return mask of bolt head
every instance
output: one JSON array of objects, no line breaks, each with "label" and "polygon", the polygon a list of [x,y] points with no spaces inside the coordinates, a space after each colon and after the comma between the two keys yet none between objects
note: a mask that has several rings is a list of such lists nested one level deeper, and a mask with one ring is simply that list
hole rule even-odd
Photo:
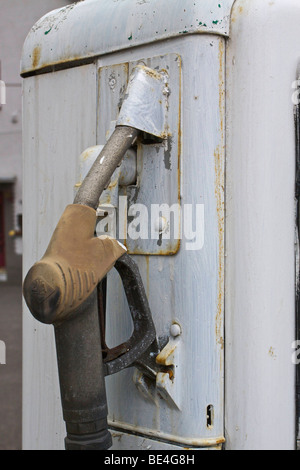
[{"label": "bolt head", "polygon": [[171,325],[170,332],[173,337],[177,337],[181,335],[182,332],[181,327],[178,323],[174,323]]}]

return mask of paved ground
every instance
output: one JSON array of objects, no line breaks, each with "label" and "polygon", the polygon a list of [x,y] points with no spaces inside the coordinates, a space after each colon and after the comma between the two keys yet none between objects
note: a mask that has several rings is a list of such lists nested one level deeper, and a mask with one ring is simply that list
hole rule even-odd
[{"label": "paved ground", "polygon": [[22,306],[21,281],[18,277],[13,282],[5,283],[0,283],[0,341],[4,342],[6,346],[6,364],[0,364],[0,450],[17,450],[21,449],[21,440],[22,432],[21,428],[22,398],[22,314],[21,316]]}]

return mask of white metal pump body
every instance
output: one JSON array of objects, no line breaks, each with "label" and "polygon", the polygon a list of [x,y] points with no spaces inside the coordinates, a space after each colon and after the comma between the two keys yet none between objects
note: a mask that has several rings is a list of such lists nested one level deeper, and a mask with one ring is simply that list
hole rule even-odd
[{"label": "white metal pump body", "polygon": [[[165,72],[167,79],[169,133],[158,143],[139,144],[137,150],[137,179],[128,186],[111,184],[100,201],[102,208],[116,210],[117,235],[124,242],[124,222],[132,235],[139,232],[132,220],[144,206],[150,215],[153,204],[180,207],[180,219],[175,218],[173,236],[160,218],[151,222],[147,237],[127,237],[126,246],[139,265],[158,335],[171,341],[160,359],[174,368],[174,378],[162,376],[151,386],[131,368],[106,378],[110,425],[113,433],[113,449],[291,449],[295,446],[295,366],[292,361],[292,344],[295,339],[295,145],[293,83],[297,78],[300,8],[298,0],[264,0],[186,1],[86,0],[49,13],[32,28],[24,45],[21,67],[23,77],[24,197],[24,273],[42,256],[61,213],[74,196],[95,146],[104,145],[117,120],[120,102],[134,66],[140,64]],[[65,431],[61,413],[54,339],[51,328],[36,322],[24,307],[23,445],[25,449],[62,449]],[[131,328],[124,295],[117,274],[112,271],[108,281],[108,339],[112,346],[128,339]],[[149,237],[156,230],[161,236]]]}]

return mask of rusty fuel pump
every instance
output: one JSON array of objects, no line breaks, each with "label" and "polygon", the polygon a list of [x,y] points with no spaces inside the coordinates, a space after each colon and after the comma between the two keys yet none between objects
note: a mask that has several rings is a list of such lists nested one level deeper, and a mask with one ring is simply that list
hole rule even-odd
[{"label": "rusty fuel pump", "polygon": [[[141,135],[145,134],[161,138],[166,130],[165,101],[167,97],[165,91],[167,78],[165,73],[159,73],[144,66],[137,66],[132,73],[114,132],[98,156],[78,191],[73,203],[67,206],[57,225],[44,256],[29,271],[23,283],[24,298],[33,316],[40,322],[54,325],[62,407],[67,433],[65,444],[66,450],[104,450],[111,447],[112,442],[107,423],[107,404],[105,386],[105,377],[127,367],[135,365],[152,379],[160,368],[154,360],[160,350],[148,302],[137,265],[118,241],[107,236],[95,237],[96,213],[101,193],[107,186],[114,171],[120,164],[127,151]],[[133,322],[133,332],[128,342],[109,350],[105,343],[105,316],[103,312],[103,285],[106,275],[115,266],[121,277]]]}]

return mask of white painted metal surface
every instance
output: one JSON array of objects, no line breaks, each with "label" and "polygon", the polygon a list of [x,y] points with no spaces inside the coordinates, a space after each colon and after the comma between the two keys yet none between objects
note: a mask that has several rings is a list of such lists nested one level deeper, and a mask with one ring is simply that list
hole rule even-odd
[{"label": "white painted metal surface", "polygon": [[100,0],[86,0],[82,2],[77,2],[58,10],[51,12],[34,25],[25,42],[21,66],[22,73],[26,73],[56,65],[63,66],[65,62],[93,59],[94,57],[138,46],[189,34],[202,33],[212,33],[228,35],[230,12],[234,0],[196,0],[175,1],[171,0]]},{"label": "white painted metal surface", "polygon": [[[173,409],[163,400],[159,400],[157,405],[145,400],[133,383],[133,373],[130,369],[107,379],[110,424],[119,429],[159,438],[184,445],[205,446],[214,445],[223,440],[223,237],[222,215],[223,211],[222,179],[223,159],[223,143],[221,130],[224,116],[223,109],[224,88],[223,73],[224,48],[223,39],[206,36],[186,37],[169,43],[157,45],[134,52],[133,60],[175,52],[180,55],[183,66],[182,85],[182,117],[183,127],[181,149],[181,204],[205,205],[205,242],[202,250],[186,251],[184,239],[181,248],[176,256],[136,256],[145,285],[159,336],[168,334],[173,321],[177,320],[182,326],[180,367],[185,371],[182,379],[175,383],[178,388],[180,410]],[[111,273],[109,290],[108,323],[110,345],[118,344],[129,337],[131,328],[128,311],[116,273]],[[128,58],[126,53],[101,58],[99,63],[102,67],[121,63]],[[211,403],[215,408],[215,422],[212,428],[207,428],[206,409]],[[155,198],[164,191],[163,181],[161,187],[157,185]],[[195,122],[199,123],[200,129],[194,133],[193,128]],[[192,48],[194,52],[192,57],[189,52]],[[178,289],[180,283],[185,289]],[[203,141],[202,135],[208,137]],[[192,418],[196,413],[197,419]]]},{"label": "white painted metal surface", "polygon": [[[95,66],[89,65],[75,69],[57,72],[46,77],[40,76],[27,78],[24,84],[24,113],[23,132],[26,137],[24,144],[24,240],[25,250],[23,260],[24,273],[28,272],[34,261],[40,259],[44,253],[59,218],[67,204],[73,200],[73,187],[76,180],[76,162],[81,152],[86,148],[96,144],[96,115],[95,111],[96,93],[96,81]],[[63,449],[64,443],[65,427],[62,419],[53,327],[48,328],[34,319],[25,307],[24,310],[23,337],[23,449]]]},{"label": "white painted metal surface", "polygon": [[292,84],[297,78],[296,72],[300,55],[299,44],[300,3],[296,1],[238,0],[234,5],[231,23],[231,36],[228,42],[226,62],[227,124],[226,144],[227,162],[226,193],[226,333],[226,413],[225,417],[227,449],[295,449],[295,367],[292,363],[292,343],[295,338],[295,264],[294,241],[295,219],[294,191],[295,185],[295,137],[292,95]]}]

